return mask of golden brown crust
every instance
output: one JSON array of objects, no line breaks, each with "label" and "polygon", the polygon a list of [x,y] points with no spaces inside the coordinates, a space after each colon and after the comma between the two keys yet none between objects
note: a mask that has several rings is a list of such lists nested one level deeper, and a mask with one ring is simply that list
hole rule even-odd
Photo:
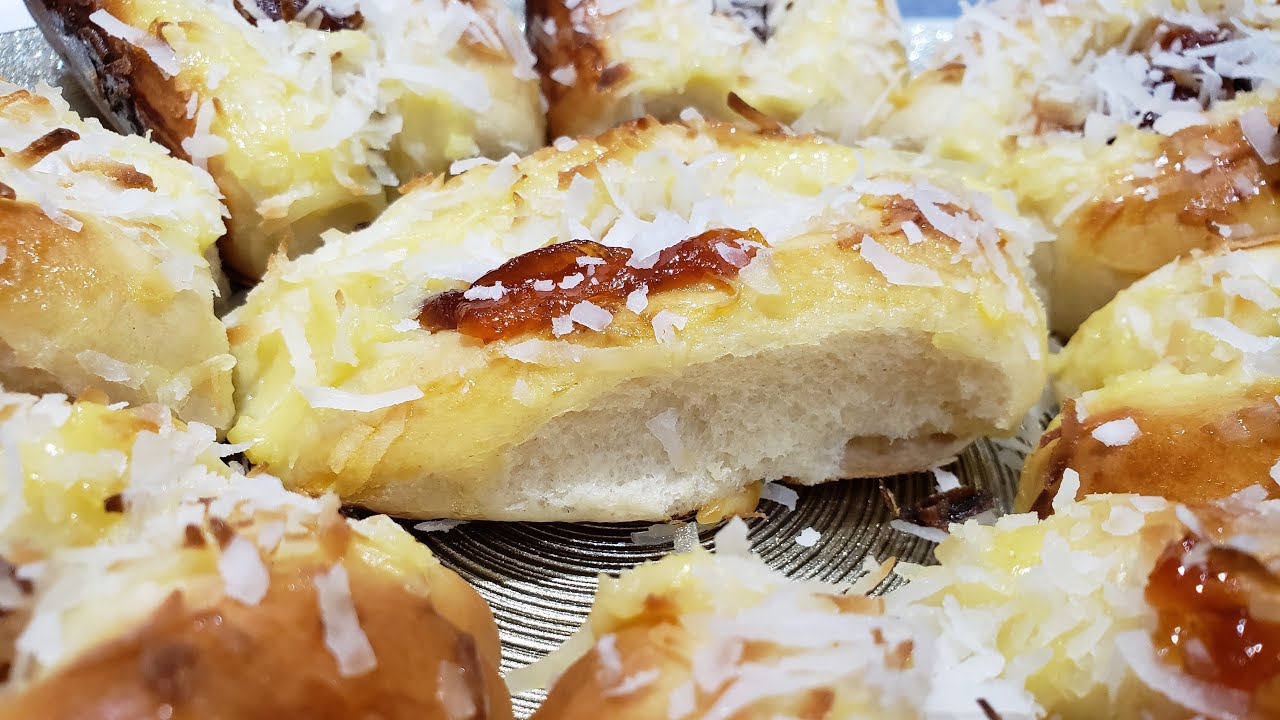
[{"label": "golden brown crust", "polygon": [[[1192,157],[1212,158],[1213,164],[1200,175],[1185,171],[1164,173],[1154,182],[1158,196],[1149,202],[1145,196],[1131,193],[1114,200],[1093,203],[1073,220],[1072,235],[1078,239],[1079,248],[1110,269],[1136,279],[1193,250],[1209,250],[1219,247],[1234,247],[1216,227],[1247,223],[1252,227],[1251,239],[1280,237],[1280,196],[1275,186],[1280,182],[1280,166],[1265,166],[1234,121],[1212,126],[1187,128],[1162,141],[1162,154],[1172,164],[1184,164]],[[1216,158],[1205,150],[1206,144],[1223,149]],[[1245,186],[1258,194],[1246,195]]]},{"label": "golden brown crust", "polygon": [[[1069,421],[1075,403],[1064,405],[1062,424],[1045,433],[1039,447],[1026,460],[1015,505],[1019,511],[1053,512],[1050,504],[1066,468],[1074,470],[1080,475],[1080,494],[1137,493],[1189,504],[1209,503],[1254,485],[1263,485],[1273,497],[1280,497],[1280,487],[1268,481],[1270,469],[1280,455],[1280,406],[1274,398],[1280,393],[1280,381],[1253,386],[1247,393],[1231,398],[1212,397],[1179,408],[1144,411],[1133,407],[1113,408],[1089,416],[1082,422]],[[1132,417],[1141,433],[1124,445],[1110,447],[1091,435],[1103,423]]]},{"label": "golden brown crust", "polygon": [[[43,718],[50,720],[170,717],[176,720],[312,718],[459,719],[491,720],[511,717],[509,698],[497,672],[497,635],[487,608],[472,589],[433,584],[430,597],[417,596],[379,570],[348,562],[354,606],[379,663],[371,672],[355,677],[340,677],[335,660],[325,646],[322,620],[312,577],[324,568],[308,567],[273,574],[271,590],[258,606],[246,606],[227,599],[208,609],[191,609],[176,592],[137,631],[95,649],[23,691],[0,709],[0,719]],[[461,667],[463,682],[444,691],[441,686],[441,663]],[[448,696],[462,706],[473,705],[476,712],[450,714],[441,698]],[[173,714],[161,715],[166,705]]]},{"label": "golden brown crust", "polygon": [[[157,402],[158,373],[190,376],[193,385],[187,397],[173,406],[180,416],[225,428],[232,416],[230,373],[199,370],[199,364],[227,350],[221,327],[206,299],[186,292],[176,294],[163,272],[137,272],[138,265],[149,260],[140,248],[128,248],[114,241],[111,232],[91,217],[82,217],[83,227],[77,233],[51,220],[39,207],[28,202],[0,199],[0,245],[6,256],[0,267],[0,380],[9,391],[40,393],[59,392],[76,395],[98,386],[114,399],[134,403]],[[114,383],[85,372],[77,362],[78,350],[104,350],[129,362],[148,363],[147,385],[135,386]],[[159,356],[145,352],[165,335],[182,338],[181,351]],[[113,334],[99,342],[98,333]],[[119,333],[132,338],[132,347]]]},{"label": "golden brown crust", "polygon": [[[94,101],[102,115],[121,133],[143,135],[150,133],[150,138],[168,149],[173,156],[190,161],[190,156],[181,144],[195,132],[195,120],[187,113],[188,94],[179,89],[175,78],[167,78],[144,50],[109,34],[88,19],[96,10],[104,10],[117,17],[125,15],[115,0],[27,0],[27,5],[44,35],[73,70],[87,94]],[[218,242],[227,269],[243,277],[252,277],[254,273],[243,253],[230,251],[235,246],[229,226],[226,233]]]},{"label": "golden brown crust", "polygon": [[[535,715],[533,720],[593,720],[606,717],[621,720],[657,718],[668,716],[668,697],[672,689],[691,674],[694,643],[688,632],[678,624],[661,623],[653,626],[636,625],[614,633],[615,646],[622,661],[622,672],[614,676],[601,670],[604,665],[599,650],[595,649],[573,664],[559,679]],[[634,693],[610,694],[610,689],[627,676],[655,668],[662,674],[649,685]]]},{"label": "golden brown crust", "polygon": [[[1053,254],[1054,272],[1050,280],[1051,329],[1066,336],[1122,289],[1174,259],[1196,252],[1238,248],[1280,239],[1280,165],[1266,165],[1246,139],[1234,115],[1214,125],[1189,127],[1159,141],[1151,155],[1159,160],[1148,164],[1155,177],[1149,179],[1129,174],[1107,180],[1105,186],[1092,190],[1093,198],[1063,223],[1057,241],[1045,249]],[[1280,117],[1280,102],[1272,102],[1266,110],[1273,126]],[[1198,161],[1207,164],[1207,169],[1196,173],[1187,167]]]},{"label": "golden brown crust", "polygon": [[126,298],[158,304],[173,295],[172,290],[166,286],[164,277],[155,273],[119,278],[120,284],[113,289],[102,288],[98,282],[118,274],[92,261],[97,253],[85,247],[95,245],[93,231],[87,226],[82,232],[74,232],[49,219],[39,207],[25,202],[0,200],[0,244],[6,251],[5,262],[0,263],[0,300],[11,313],[26,305],[34,312],[46,302],[64,302],[84,294],[84,285],[98,286],[105,297],[121,292]]}]

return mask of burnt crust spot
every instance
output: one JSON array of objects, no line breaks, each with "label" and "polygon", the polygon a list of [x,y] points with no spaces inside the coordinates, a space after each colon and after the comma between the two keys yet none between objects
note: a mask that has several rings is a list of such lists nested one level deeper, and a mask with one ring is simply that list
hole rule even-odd
[{"label": "burnt crust spot", "polygon": [[472,705],[476,709],[473,720],[485,720],[491,716],[488,695],[486,691],[482,669],[484,664],[473,636],[466,633],[460,633],[456,638],[454,650],[455,661],[462,670]]},{"label": "burnt crust spot", "polygon": [[963,486],[928,496],[909,508],[902,511],[901,517],[904,521],[945,531],[951,523],[959,523],[994,508],[994,499],[989,493],[970,486]]},{"label": "burnt crust spot", "polygon": [[731,91],[727,97],[727,106],[734,112],[752,124],[762,133],[787,133],[787,128],[783,124],[748,103],[736,93]]},{"label": "burnt crust spot", "polygon": [[[15,583],[24,595],[29,595],[33,593],[34,587],[31,581],[20,577],[17,573],[18,567],[10,562],[2,556],[0,556],[0,576],[8,579]],[[4,616],[1,611],[0,616]]]},{"label": "burnt crust spot", "polygon": [[602,92],[625,79],[630,73],[629,67],[624,63],[614,63],[604,68],[600,73],[595,85],[597,92]]},{"label": "burnt crust spot", "polygon": [[110,513],[123,513],[125,510],[125,504],[124,499],[121,493],[116,493],[105,498],[103,504],[104,511]]},{"label": "burnt crust spot", "polygon": [[[248,0],[264,15],[271,20],[291,22],[297,20],[298,16],[307,5],[306,0]],[[360,29],[364,21],[362,14],[358,11],[349,16],[336,16],[323,7],[316,7],[308,14],[308,18],[318,17],[319,21],[313,26],[317,29],[329,32]],[[235,0],[234,4],[238,13],[251,24],[256,26],[259,21],[258,16],[248,11],[240,0]]]},{"label": "burnt crust spot", "polygon": [[85,172],[96,172],[112,180],[121,187],[127,189],[141,189],[151,192],[155,192],[157,188],[152,177],[131,165],[106,158],[95,158],[72,166],[73,170]]}]

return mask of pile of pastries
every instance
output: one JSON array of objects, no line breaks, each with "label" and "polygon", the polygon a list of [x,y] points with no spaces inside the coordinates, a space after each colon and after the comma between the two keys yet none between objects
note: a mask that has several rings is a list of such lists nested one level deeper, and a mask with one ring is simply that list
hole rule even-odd
[{"label": "pile of pastries", "polygon": [[[34,16],[115,131],[71,111],[57,89],[0,83],[0,474],[0,718],[505,718],[512,687],[548,687],[538,719],[1280,717],[1280,6],[1268,0],[988,0],[963,9],[952,40],[910,73],[896,7],[877,0],[536,0],[522,18],[497,0],[27,0]],[[552,657],[503,681],[497,628],[483,599],[386,514],[352,520],[344,506],[413,519],[558,521],[723,520],[715,555],[698,548],[604,579],[587,625]],[[939,542],[935,566],[873,559],[852,587],[786,578],[752,555],[743,520],[778,483],[807,485],[930,470],[940,479],[928,508],[904,508],[894,527]],[[1013,435],[1048,388],[1061,409],[1024,462],[1015,508],[996,520],[943,467],[976,438]],[[893,574],[907,581],[883,596],[870,593]]]}]

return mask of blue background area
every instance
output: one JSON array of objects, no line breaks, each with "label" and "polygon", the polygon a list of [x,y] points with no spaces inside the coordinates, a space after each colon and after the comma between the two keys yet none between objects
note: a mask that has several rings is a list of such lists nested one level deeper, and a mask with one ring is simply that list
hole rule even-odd
[{"label": "blue background area", "polygon": [[959,0],[898,0],[900,10],[903,17],[953,17],[959,14]]}]

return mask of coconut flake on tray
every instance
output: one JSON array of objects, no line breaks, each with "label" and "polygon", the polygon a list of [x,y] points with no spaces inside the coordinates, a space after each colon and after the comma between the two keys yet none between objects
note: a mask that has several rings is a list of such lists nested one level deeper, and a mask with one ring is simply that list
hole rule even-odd
[{"label": "coconut flake on tray", "polygon": [[790,511],[794,511],[800,496],[797,491],[776,481],[769,481],[762,485],[760,495],[762,499],[768,500],[783,506]]},{"label": "coconut flake on tray", "polygon": [[891,528],[905,534],[911,535],[930,542],[941,542],[948,537],[947,531],[936,528],[918,525],[899,519],[892,519],[889,524]]},{"label": "coconut flake on tray", "polygon": [[422,532],[448,532],[455,528],[468,522],[464,520],[448,519],[439,519],[437,520],[430,520],[417,523],[413,526],[413,529]]},{"label": "coconut flake on tray", "polygon": [[812,527],[805,527],[794,539],[795,543],[803,547],[814,547],[821,538],[821,533]]}]

